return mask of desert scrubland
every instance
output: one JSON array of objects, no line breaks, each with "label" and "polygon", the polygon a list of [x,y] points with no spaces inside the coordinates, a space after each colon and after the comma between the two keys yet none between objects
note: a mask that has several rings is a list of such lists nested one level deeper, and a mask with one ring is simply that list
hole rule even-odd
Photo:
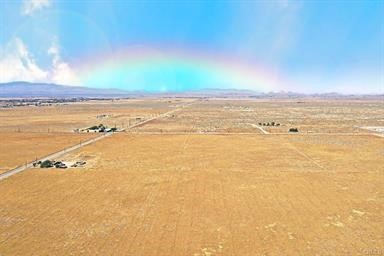
[{"label": "desert scrubland", "polygon": [[9,108],[0,109],[0,116],[1,122],[0,127],[0,131],[15,132],[71,132],[75,129],[83,128],[102,123],[110,126],[123,127],[127,127],[135,122],[137,118],[150,118],[174,108],[180,104],[180,100],[148,100],[132,99],[130,100],[97,100],[73,103],[61,104],[53,104],[49,106],[36,107],[32,106]]},{"label": "desert scrubland", "polygon": [[[93,134],[76,134],[73,129],[102,122],[137,122],[136,117],[149,118],[172,110],[176,111],[134,128],[123,131],[64,155],[59,159],[65,161],[87,161],[82,168],[54,169],[32,168],[0,181],[0,255],[244,255],[370,255],[384,252],[384,139],[381,134],[359,128],[367,126],[384,127],[384,114],[383,103],[379,101],[340,100],[316,101],[294,100],[287,101],[265,100],[197,100],[191,106],[179,107],[193,100],[155,100],[115,102],[81,103],[64,106],[66,114],[51,115],[52,105],[45,111],[36,111],[33,118],[24,118],[23,126],[37,132],[28,134],[11,131],[22,124],[9,113],[24,114],[18,108],[1,110],[0,135],[12,150],[0,154],[1,166],[11,167],[30,153],[30,141],[37,143],[44,152],[52,150],[45,142],[48,136],[62,136],[67,144],[77,143],[79,136],[98,136]],[[274,121],[280,126],[263,126],[261,130],[253,125]],[[46,120],[53,131],[43,134],[47,126],[35,120]],[[112,115],[101,122],[96,116],[101,114]],[[290,127],[298,127],[299,133],[287,133]],[[28,139],[31,134],[40,134],[33,139]]]},{"label": "desert scrubland", "polygon": [[384,126],[384,105],[382,101],[376,100],[369,101],[349,100],[322,100],[289,100],[284,101],[268,100],[222,100],[218,99],[201,101],[174,115],[159,119],[143,127],[141,131],[169,131],[178,132],[182,131],[225,132],[233,132],[237,133],[246,132],[260,133],[260,130],[254,126],[260,123],[267,123],[274,122],[280,124],[280,126],[265,126],[262,128],[271,133],[286,133],[290,127],[297,127],[301,132],[308,133],[363,133],[368,132],[359,128],[359,126]]}]

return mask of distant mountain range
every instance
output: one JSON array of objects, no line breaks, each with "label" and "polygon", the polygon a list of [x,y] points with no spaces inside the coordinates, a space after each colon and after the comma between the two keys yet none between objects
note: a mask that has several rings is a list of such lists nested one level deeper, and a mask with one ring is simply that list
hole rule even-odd
[{"label": "distant mountain range", "polygon": [[70,86],[53,84],[22,82],[18,82],[0,83],[0,98],[74,98],[78,97],[91,98],[127,97],[144,97],[149,96],[172,97],[248,97],[254,95],[260,95],[254,91],[246,90],[224,89],[207,89],[184,92],[156,92],[136,91],[132,91],[116,89],[103,89],[75,86]]},{"label": "distant mountain range", "polygon": [[374,98],[383,99],[384,95],[344,95],[336,93],[310,94],[306,94],[290,92],[276,92],[262,93],[249,90],[227,89],[204,89],[192,91],[178,92],[157,92],[135,91],[131,91],[116,89],[103,89],[75,86],[70,86],[53,84],[41,83],[19,82],[11,82],[7,83],[0,83],[0,98],[81,98],[110,98],[139,97],[208,97],[231,98],[270,98],[283,99],[306,98]]},{"label": "distant mountain range", "polygon": [[96,98],[107,97],[127,97],[133,95],[137,95],[140,93],[131,92],[123,90],[115,89],[100,89],[83,87],[75,86],[69,86],[53,84],[41,83],[17,82],[12,82],[8,83],[0,83],[0,98],[35,98],[39,97],[50,98],[63,98],[86,97]]}]

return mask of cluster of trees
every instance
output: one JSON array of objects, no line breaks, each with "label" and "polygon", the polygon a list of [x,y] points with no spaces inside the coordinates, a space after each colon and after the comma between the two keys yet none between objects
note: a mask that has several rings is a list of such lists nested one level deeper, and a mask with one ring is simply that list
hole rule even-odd
[{"label": "cluster of trees", "polygon": [[89,130],[99,130],[101,132],[105,131],[106,128],[107,127],[102,124],[98,124],[100,125],[96,125],[89,128]]},{"label": "cluster of trees", "polygon": [[55,162],[48,160],[46,160],[44,161],[40,164],[41,169],[42,168],[49,168],[53,167],[54,163]]},{"label": "cluster of trees", "polygon": [[264,123],[259,122],[259,124],[258,122],[259,126],[280,126],[280,124],[279,123],[275,123],[273,120],[272,122]]},{"label": "cluster of trees", "polygon": [[117,131],[117,128],[116,127],[108,129],[108,127],[102,124],[98,124],[100,125],[91,126],[93,127],[88,128],[88,130],[98,130],[98,132],[112,131],[113,132]]},{"label": "cluster of trees", "polygon": [[42,162],[40,161],[33,164],[34,166],[35,167],[39,165],[40,165],[40,168],[49,168],[53,167],[60,168],[64,168],[64,169],[68,167],[64,164],[64,163],[60,161],[46,160]]}]

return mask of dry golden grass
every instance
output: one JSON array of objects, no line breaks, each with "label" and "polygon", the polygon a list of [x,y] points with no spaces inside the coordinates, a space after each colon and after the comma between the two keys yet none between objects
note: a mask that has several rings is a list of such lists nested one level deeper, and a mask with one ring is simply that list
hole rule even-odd
[{"label": "dry golden grass", "polygon": [[[233,255],[365,255],[384,251],[384,155],[383,138],[360,134],[368,132],[354,126],[384,126],[384,104],[378,101],[340,100],[255,101],[225,100],[199,101],[168,116],[135,128],[136,132],[164,132],[160,135],[120,133],[68,154],[57,160],[75,161],[84,160],[88,162],[84,168],[54,169],[31,169],[0,181],[0,255]],[[144,100],[92,101],[58,106],[0,109],[0,172],[78,143],[97,134],[73,134],[71,130],[101,123],[121,127],[137,122],[137,117],[146,119],[171,110],[193,100],[183,99],[146,99]],[[281,123],[281,127],[263,127],[271,133],[286,133],[290,127],[299,127],[300,134],[284,135],[276,134],[264,135],[250,124],[273,121]],[[241,133],[251,132],[255,135],[206,135],[207,131]],[[171,135],[165,132],[196,132],[195,134]],[[103,119],[96,117],[101,114],[109,115]],[[361,135],[339,135],[352,132]],[[317,132],[330,134],[311,134],[306,132]]]},{"label": "dry golden grass", "polygon": [[83,134],[61,133],[29,133],[7,132],[0,132],[0,173],[35,160],[50,154],[74,145],[94,137],[99,134]]},{"label": "dry golden grass", "polygon": [[4,255],[69,255],[74,254],[97,255],[358,255],[374,250],[382,251],[384,242],[384,162],[383,139],[375,136],[275,135],[139,135],[117,134],[65,156],[66,159],[87,159],[89,164],[82,169],[55,170],[32,169],[2,181],[0,185],[0,253]]}]

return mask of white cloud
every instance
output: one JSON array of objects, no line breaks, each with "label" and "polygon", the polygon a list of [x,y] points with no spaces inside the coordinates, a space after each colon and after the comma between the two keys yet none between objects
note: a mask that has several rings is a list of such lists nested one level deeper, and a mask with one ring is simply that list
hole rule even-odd
[{"label": "white cloud", "polygon": [[52,68],[50,74],[50,80],[54,83],[56,83],[68,85],[80,85],[80,82],[76,75],[76,74],[69,64],[63,61],[60,54],[60,49],[56,39],[54,39],[52,44],[50,48],[48,49],[47,53],[52,56]]},{"label": "white cloud", "polygon": [[52,58],[52,62],[51,66],[45,69],[39,66],[31,53],[21,39],[16,38],[8,42],[6,46],[0,48],[0,82],[20,81],[54,83],[66,85],[80,85],[80,80],[77,78],[76,73],[69,64],[63,61],[60,54],[60,50],[56,39],[54,40],[47,52]]},{"label": "white cloud", "polygon": [[67,63],[63,62],[56,64],[53,71],[51,75],[51,81],[54,83],[68,85],[80,85],[80,82],[75,73],[72,69]]},{"label": "white cloud", "polygon": [[21,13],[24,15],[31,15],[36,11],[50,6],[51,4],[50,0],[24,0],[22,4],[22,8]]},{"label": "white cloud", "polygon": [[18,81],[22,81],[41,82],[47,80],[48,72],[39,67],[31,54],[29,53],[27,48],[24,44],[19,38],[15,38],[9,42],[6,46],[1,48],[0,55],[0,82]]}]

